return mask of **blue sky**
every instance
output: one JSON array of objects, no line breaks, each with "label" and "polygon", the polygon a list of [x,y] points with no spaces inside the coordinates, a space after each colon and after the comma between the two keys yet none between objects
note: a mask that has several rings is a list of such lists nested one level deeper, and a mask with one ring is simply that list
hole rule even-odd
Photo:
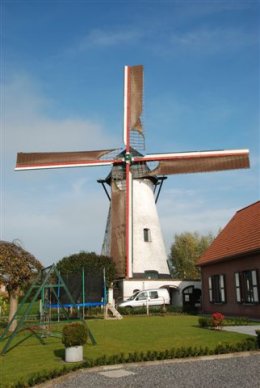
[{"label": "blue sky", "polygon": [[259,105],[260,78],[259,69],[259,1],[253,1],[82,1],[14,1],[2,0],[1,29],[1,220],[0,239],[11,241],[17,239],[47,266],[67,255],[83,250],[100,252],[104,234],[108,202],[101,186],[95,181],[108,175],[108,168],[91,168],[14,172],[16,152],[89,150],[122,146],[123,117],[123,65],[144,64],[144,110],[143,119],[146,136],[146,149],[147,153],[246,148],[250,149],[251,169],[247,170],[202,174],[170,176],[165,183],[157,206],[168,251],[175,234],[186,231],[215,234],[231,218],[235,211],[259,199],[260,162]]}]

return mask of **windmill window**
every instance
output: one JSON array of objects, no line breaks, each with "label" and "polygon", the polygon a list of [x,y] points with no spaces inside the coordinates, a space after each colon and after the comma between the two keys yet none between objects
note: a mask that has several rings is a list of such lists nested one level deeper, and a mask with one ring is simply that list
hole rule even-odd
[{"label": "windmill window", "polygon": [[159,274],[158,271],[152,270],[147,270],[149,271],[145,271],[144,274],[146,279],[157,279],[159,278]]},{"label": "windmill window", "polygon": [[144,228],[143,230],[144,240],[145,242],[149,242],[153,241],[151,239],[151,230],[147,228]]}]

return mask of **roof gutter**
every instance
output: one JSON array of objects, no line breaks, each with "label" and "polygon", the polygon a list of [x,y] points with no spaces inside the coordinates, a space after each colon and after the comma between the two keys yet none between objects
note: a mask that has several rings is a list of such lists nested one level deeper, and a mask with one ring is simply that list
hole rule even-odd
[{"label": "roof gutter", "polygon": [[209,265],[214,264],[225,261],[230,261],[234,259],[242,258],[246,256],[258,254],[260,254],[260,248],[258,248],[253,250],[241,253],[236,254],[231,256],[220,257],[206,261],[200,263],[199,261],[196,265],[197,267],[201,267]]}]

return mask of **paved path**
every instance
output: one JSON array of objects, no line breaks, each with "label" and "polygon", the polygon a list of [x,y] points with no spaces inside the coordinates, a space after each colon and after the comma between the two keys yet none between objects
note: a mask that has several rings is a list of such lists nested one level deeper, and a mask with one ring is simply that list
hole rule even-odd
[{"label": "paved path", "polygon": [[[260,325],[247,325],[243,326],[225,326],[224,325],[223,330],[228,331],[230,331],[245,334],[252,335],[256,336],[255,330],[260,330]],[[259,386],[260,388],[260,383]]]},{"label": "paved path", "polygon": [[104,388],[108,387],[125,388],[218,388],[260,388],[260,352],[245,352],[243,353],[214,356],[207,356],[194,359],[159,361],[137,364],[128,364],[88,369],[83,369],[47,383],[41,385],[42,388]]}]

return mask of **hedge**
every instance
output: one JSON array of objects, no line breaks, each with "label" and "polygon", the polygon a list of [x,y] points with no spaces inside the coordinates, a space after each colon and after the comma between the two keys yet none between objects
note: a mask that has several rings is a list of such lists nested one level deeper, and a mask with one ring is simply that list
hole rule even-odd
[{"label": "hedge", "polygon": [[11,386],[13,388],[20,388],[31,387],[37,384],[39,384],[51,379],[64,375],[72,371],[75,371],[82,368],[89,368],[98,366],[137,362],[161,360],[168,360],[178,358],[185,358],[219,354],[223,354],[255,350],[258,348],[257,338],[250,337],[239,343],[232,345],[224,342],[218,345],[212,350],[207,347],[186,347],[174,348],[162,351],[157,351],[149,350],[146,352],[135,352],[126,354],[122,353],[109,356],[104,355],[94,360],[87,360],[72,366],[65,366],[61,369],[55,369],[51,371],[44,371],[33,374],[29,377],[27,381],[17,383]]}]

